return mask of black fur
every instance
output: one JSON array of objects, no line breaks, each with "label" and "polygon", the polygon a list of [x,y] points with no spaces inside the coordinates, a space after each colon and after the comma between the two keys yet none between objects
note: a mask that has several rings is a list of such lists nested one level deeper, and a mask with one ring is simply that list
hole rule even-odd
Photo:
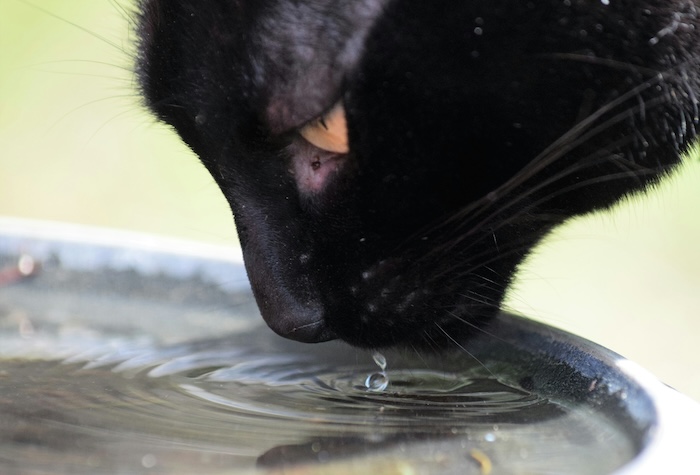
[{"label": "black fur", "polygon": [[[469,335],[495,313],[514,272],[527,253],[552,227],[575,215],[609,206],[627,194],[652,184],[676,164],[695,136],[698,123],[700,28],[697,0],[147,0],[142,3],[138,73],[146,101],[160,119],[172,125],[203,161],[231,204],[255,295],[266,322],[281,335],[308,342],[337,338],[362,347],[380,347],[401,343],[441,346]],[[317,161],[322,152],[304,141],[297,130],[340,100],[346,105],[351,152],[335,159],[339,165],[318,192],[305,188],[295,167]]]}]

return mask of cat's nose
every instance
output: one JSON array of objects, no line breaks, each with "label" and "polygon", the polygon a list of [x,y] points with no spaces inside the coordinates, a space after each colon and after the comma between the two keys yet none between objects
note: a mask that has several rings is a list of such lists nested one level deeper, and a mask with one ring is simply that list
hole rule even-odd
[{"label": "cat's nose", "polygon": [[[302,225],[295,226],[289,214],[294,215],[296,208],[289,209],[280,206],[273,209],[259,208],[255,203],[242,200],[235,215],[242,247],[245,266],[254,297],[264,321],[274,332],[283,337],[305,343],[323,342],[337,338],[335,332],[329,328],[326,318],[327,312],[323,301],[321,286],[316,283],[310,270],[310,258],[308,249],[314,246]],[[279,238],[281,228],[285,233],[284,241]],[[300,242],[300,249],[294,247]],[[283,205],[289,200],[283,200]],[[284,215],[279,217],[275,213]]]},{"label": "cat's nose", "polygon": [[297,341],[305,343],[317,343],[336,339],[336,335],[326,326],[322,320],[316,320],[307,322],[303,321],[296,322],[289,330],[282,334],[282,336]]},{"label": "cat's nose", "polygon": [[288,339],[306,343],[316,343],[332,340],[337,338],[334,332],[327,325],[324,318],[324,308],[320,300],[310,296],[305,292],[304,298],[292,291],[286,286],[274,285],[276,286],[267,285],[266,279],[261,279],[261,275],[267,274],[256,269],[250,273],[253,291],[261,314],[267,325],[277,334]]},{"label": "cat's nose", "polygon": [[283,337],[293,340],[305,343],[317,343],[336,339],[334,332],[328,328],[323,319],[322,313],[313,308],[297,308],[292,311],[290,309],[272,308],[260,305],[264,320],[267,324],[274,332]]}]

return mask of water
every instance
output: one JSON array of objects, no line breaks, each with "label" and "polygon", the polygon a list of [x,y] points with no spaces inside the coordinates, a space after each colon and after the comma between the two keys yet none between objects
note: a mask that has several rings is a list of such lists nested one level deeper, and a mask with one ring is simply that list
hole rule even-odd
[{"label": "water", "polygon": [[[230,473],[259,474],[299,468],[297,473],[412,473],[467,474],[508,473],[607,473],[633,457],[636,448],[613,422],[586,407],[533,394],[505,373],[496,376],[462,351],[434,357],[407,350],[370,354],[336,343],[306,345],[282,340],[261,324],[249,294],[229,295],[193,282],[181,283],[150,278],[146,284],[129,272],[80,280],[58,272],[0,290],[0,473],[7,474],[199,474]],[[75,281],[93,287],[91,292],[72,291]]]},{"label": "water", "polygon": [[372,356],[375,363],[379,368],[379,372],[372,373],[368,375],[365,381],[365,386],[369,391],[382,392],[389,386],[389,379],[387,373],[386,374],[387,362],[385,356],[379,352],[374,352]]},{"label": "water", "polygon": [[[465,358],[465,368],[444,366],[437,370],[404,366],[387,370],[384,390],[368,389],[364,380],[375,373],[368,354],[366,361],[355,361],[355,357],[326,364],[330,356],[311,347],[294,353],[262,352],[234,341],[220,340],[162,348],[93,341],[94,345],[110,348],[102,354],[94,347],[72,357],[51,361],[12,358],[3,362],[0,385],[0,460],[13,460],[18,473],[195,473],[216,473],[224,469],[240,474],[299,464],[323,467],[330,463],[346,464],[357,460],[372,467],[407,465],[434,473],[473,473],[459,468],[472,453],[484,453],[502,468],[535,469],[560,465],[569,474],[574,466],[581,473],[605,473],[600,464],[590,467],[589,451],[604,451],[615,456],[603,464],[609,468],[631,453],[630,444],[604,419],[557,404],[483,374]],[[481,474],[476,458],[468,465]]]}]

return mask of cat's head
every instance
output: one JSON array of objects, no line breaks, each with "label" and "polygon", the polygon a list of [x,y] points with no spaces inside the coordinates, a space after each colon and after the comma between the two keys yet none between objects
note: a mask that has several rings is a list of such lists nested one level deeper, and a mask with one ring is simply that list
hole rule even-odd
[{"label": "cat's head", "polygon": [[268,326],[287,338],[311,342],[340,338],[358,346],[373,347],[420,342],[439,346],[472,332],[496,311],[518,263],[547,231],[570,216],[610,205],[627,193],[642,188],[674,164],[695,133],[698,118],[696,94],[700,94],[697,70],[700,25],[692,2],[553,0],[538,2],[495,0],[149,0],[142,2],[138,74],[147,103],[160,119],[173,126],[206,166],[232,207],[255,297]]}]

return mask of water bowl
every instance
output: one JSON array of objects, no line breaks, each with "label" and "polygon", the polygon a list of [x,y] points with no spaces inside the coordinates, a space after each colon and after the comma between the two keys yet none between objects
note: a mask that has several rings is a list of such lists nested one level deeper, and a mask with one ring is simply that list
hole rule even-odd
[{"label": "water bowl", "polygon": [[700,406],[661,383],[633,363],[593,343],[517,316],[502,314],[482,335],[441,355],[425,355],[407,349],[372,354],[337,342],[309,345],[283,340],[264,326],[251,295],[240,257],[233,250],[103,230],[6,219],[0,221],[0,474],[353,474],[625,474],[685,473],[697,464],[693,456],[700,424]]}]

